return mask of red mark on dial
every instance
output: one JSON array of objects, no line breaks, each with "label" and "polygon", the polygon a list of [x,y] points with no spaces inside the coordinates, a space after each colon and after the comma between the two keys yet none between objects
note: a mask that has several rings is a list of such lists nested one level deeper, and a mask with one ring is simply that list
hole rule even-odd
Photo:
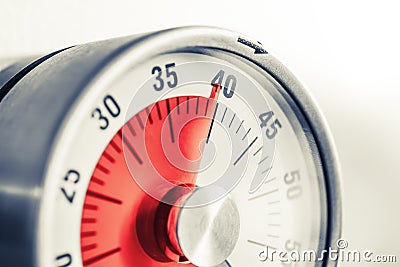
[{"label": "red mark on dial", "polygon": [[[179,247],[176,240],[171,240],[170,236],[176,222],[170,220],[176,215],[171,213],[171,206],[154,199],[147,194],[132,176],[127,164],[136,169],[133,175],[143,175],[145,179],[147,174],[153,172],[146,169],[151,165],[165,180],[177,185],[164,196],[179,202],[180,197],[191,190],[196,182],[197,172],[192,169],[199,166],[204,140],[209,138],[217,105],[216,101],[220,89],[220,85],[215,85],[209,98],[190,96],[181,96],[160,101],[153,105],[144,109],[133,117],[129,121],[113,138],[103,153],[93,173],[84,202],[81,226],[81,251],[84,266],[111,266],[115,267],[136,266],[154,267],[159,266],[179,266],[187,262]],[[165,155],[162,142],[163,126],[169,133],[169,145],[178,147],[186,159],[191,162],[190,171],[171,163],[171,159]],[[178,132],[178,126],[179,116],[188,116],[192,119]],[[147,153],[148,157],[144,157],[143,153]],[[185,266],[194,266],[189,263]]]}]

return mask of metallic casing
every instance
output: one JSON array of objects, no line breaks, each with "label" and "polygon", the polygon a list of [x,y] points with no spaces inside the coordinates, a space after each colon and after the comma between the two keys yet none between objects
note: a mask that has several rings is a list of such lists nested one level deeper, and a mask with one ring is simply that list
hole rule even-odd
[{"label": "metallic casing", "polygon": [[[310,125],[322,161],[328,201],[328,224],[329,234],[326,246],[335,247],[336,240],[340,237],[341,217],[341,205],[339,167],[335,149],[324,119],[309,94],[301,84],[282,64],[269,54],[255,54],[253,50],[237,42],[238,34],[224,30],[206,27],[186,27],[80,45],[64,50],[47,58],[20,78],[0,103],[0,266],[38,267],[37,250],[40,209],[47,164],[52,156],[52,152],[65,123],[71,113],[71,109],[85,90],[89,90],[94,80],[99,79],[120,59],[129,60],[130,56],[136,60],[145,59],[154,54],[173,51],[188,47],[203,47],[230,52],[255,63],[276,79],[288,93],[300,109]],[[329,266],[335,266],[336,262],[330,262]]]}]

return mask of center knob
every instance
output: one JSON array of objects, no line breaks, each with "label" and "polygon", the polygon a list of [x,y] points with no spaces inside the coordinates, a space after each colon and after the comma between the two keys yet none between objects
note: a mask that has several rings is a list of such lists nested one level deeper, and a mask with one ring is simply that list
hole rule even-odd
[{"label": "center knob", "polygon": [[172,243],[178,244],[179,248],[188,260],[193,264],[199,266],[216,266],[223,263],[232,252],[238,240],[240,227],[240,221],[239,212],[234,201],[227,195],[217,200],[214,200],[215,194],[212,194],[212,190],[197,188],[194,192],[190,193],[183,201],[181,205],[173,207],[168,219],[170,226],[176,227],[176,229],[169,229],[169,235]]}]

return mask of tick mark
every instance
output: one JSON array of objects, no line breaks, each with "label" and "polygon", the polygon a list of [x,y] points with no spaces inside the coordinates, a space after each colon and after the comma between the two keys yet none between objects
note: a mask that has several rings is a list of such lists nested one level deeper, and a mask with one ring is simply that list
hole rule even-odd
[{"label": "tick mark", "polygon": [[237,134],[242,125],[244,121],[245,120],[242,120],[239,126],[236,131],[236,135]]},{"label": "tick mark", "polygon": [[273,167],[270,167],[265,170],[261,172],[261,174],[265,174]]},{"label": "tick mark", "polygon": [[269,179],[264,182],[264,184],[270,183],[271,182],[277,179],[277,177],[276,177]]},{"label": "tick mark", "polygon": [[139,113],[135,116],[141,129],[142,129],[143,131],[144,127],[143,123],[140,117],[140,113]]},{"label": "tick mark", "polygon": [[263,243],[252,240],[247,240],[248,244],[249,243],[263,247],[265,247],[265,244]]},{"label": "tick mark", "polygon": [[276,189],[263,193],[257,196],[252,197],[248,199],[249,201],[263,197],[274,193],[279,191],[279,190],[277,187]]},{"label": "tick mark", "polygon": [[147,119],[151,125],[152,123],[153,125],[153,120],[150,112],[148,107],[146,107]]},{"label": "tick mark", "polygon": [[267,245],[267,244],[252,240],[247,240],[247,242],[255,245],[263,247],[263,248],[268,247],[268,248],[273,250],[277,250],[277,248],[272,246]]},{"label": "tick mark", "polygon": [[103,155],[109,162],[114,163],[115,163],[115,158],[108,153],[107,151],[108,150],[104,151]]},{"label": "tick mark", "polygon": [[83,218],[82,221],[82,223],[87,223],[90,224],[95,223],[98,221],[94,218]]},{"label": "tick mark", "polygon": [[83,246],[81,250],[83,251],[81,252],[85,252],[90,250],[95,249],[97,248],[97,244],[88,244],[90,245]]},{"label": "tick mark", "polygon": [[103,186],[105,183],[104,181],[94,176],[93,175],[90,181],[99,185]]},{"label": "tick mark", "polygon": [[180,102],[179,97],[176,97],[176,104],[177,110],[177,114],[180,115]]},{"label": "tick mark", "polygon": [[108,169],[99,163],[96,168],[97,169],[106,174],[109,174],[110,173],[109,169]]},{"label": "tick mark", "polygon": [[227,110],[227,107],[226,107],[221,120],[221,123],[223,123]]},{"label": "tick mark", "polygon": [[121,248],[119,247],[114,249],[113,249],[98,255],[90,258],[86,260],[83,261],[83,265],[86,266],[88,266],[94,263],[104,259],[112,255],[121,251]]},{"label": "tick mark", "polygon": [[209,99],[207,99],[205,110],[204,115],[205,117],[207,114],[209,103]]},{"label": "tick mark", "polygon": [[127,126],[129,130],[133,136],[136,136],[136,132],[132,126],[130,122],[131,121],[128,121]]},{"label": "tick mark", "polygon": [[259,148],[253,155],[254,156],[255,156],[262,150],[263,146]]},{"label": "tick mark", "polygon": [[121,149],[115,142],[113,139],[110,143],[113,148],[117,153],[121,153],[122,150]]},{"label": "tick mark", "polygon": [[173,143],[175,142],[174,135],[172,119],[170,106],[169,99],[166,99],[166,103],[168,115],[167,114],[168,118],[170,131],[171,141]]},{"label": "tick mark", "polygon": [[93,237],[94,236],[97,234],[96,231],[87,231],[85,232],[81,232],[81,238]]},{"label": "tick mark", "polygon": [[212,120],[209,131],[207,136],[206,143],[210,142],[209,141],[209,139],[211,134],[212,128],[215,120],[216,112],[217,114],[218,105],[220,104],[216,103],[216,105],[212,119]]},{"label": "tick mark", "polygon": [[124,145],[125,144],[128,148],[128,149],[135,158],[139,164],[142,164],[143,162],[142,160],[136,151],[130,143],[127,138],[123,138]]},{"label": "tick mark", "polygon": [[84,208],[83,206],[84,209],[93,210],[98,210],[98,206],[97,205],[89,204],[84,204]]},{"label": "tick mark", "polygon": [[233,164],[234,165],[236,165],[238,162],[245,154],[249,149],[255,142],[258,138],[257,136],[246,148],[240,155]]},{"label": "tick mark", "polygon": [[199,101],[199,97],[197,97],[196,110],[196,116],[198,113]]},{"label": "tick mark", "polygon": [[263,158],[258,164],[259,165],[267,159],[268,159],[269,156],[267,156]]},{"label": "tick mark", "polygon": [[120,205],[122,204],[122,201],[118,199],[102,194],[91,190],[88,190],[87,192],[87,196],[89,196],[103,200],[109,202]]},{"label": "tick mark", "polygon": [[267,203],[271,205],[273,204],[277,204],[281,202],[278,200],[269,202]]},{"label": "tick mark", "polygon": [[243,136],[242,140],[244,140],[251,130],[251,129],[250,127],[244,136]]},{"label": "tick mark", "polygon": [[230,128],[236,115],[236,112],[233,116],[229,125],[229,129]]},{"label": "tick mark", "polygon": [[163,119],[162,118],[161,111],[159,106],[159,102],[156,103],[156,108],[159,120]]}]

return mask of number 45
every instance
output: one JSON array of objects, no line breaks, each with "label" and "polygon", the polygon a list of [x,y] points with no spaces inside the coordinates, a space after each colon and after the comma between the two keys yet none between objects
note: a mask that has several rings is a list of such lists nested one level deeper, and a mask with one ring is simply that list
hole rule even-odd
[{"label": "number 45", "polygon": [[266,135],[269,139],[273,139],[276,135],[278,132],[278,128],[282,128],[282,126],[279,120],[277,119],[270,123],[269,122],[274,115],[273,111],[269,111],[259,115],[259,119],[261,120],[260,126],[261,128],[266,127],[267,127],[266,131]]}]

